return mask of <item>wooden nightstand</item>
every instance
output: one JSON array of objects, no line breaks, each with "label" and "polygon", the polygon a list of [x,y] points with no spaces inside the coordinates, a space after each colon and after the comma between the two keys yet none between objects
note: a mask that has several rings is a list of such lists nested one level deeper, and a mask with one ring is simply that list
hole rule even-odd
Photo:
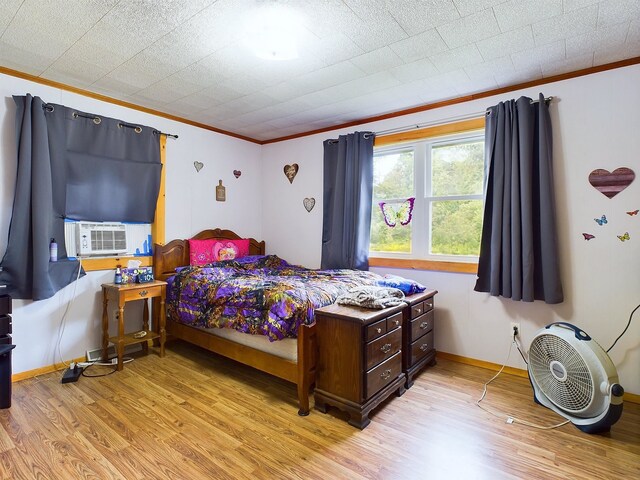
[{"label": "wooden nightstand", "polygon": [[[142,343],[143,352],[148,353],[148,340],[159,339],[160,349],[160,357],[164,356],[165,352],[164,348],[166,337],[165,322],[166,324],[165,308],[166,288],[167,282],[155,280],[153,282],[138,284],[139,283],[121,285],[113,284],[102,284],[103,302],[103,315],[102,319],[103,333],[103,359],[107,360],[109,342],[115,343],[116,347],[118,363],[117,370],[122,370],[124,349],[126,345]],[[124,306],[127,301],[144,300],[143,321],[143,330],[147,334],[140,338],[134,337],[134,333],[124,334]],[[118,320],[118,336],[109,337],[108,332],[109,321],[108,314],[108,306],[110,300],[117,304],[119,309]],[[159,302],[154,302],[154,306],[159,308],[158,324],[153,326],[153,330],[150,330],[149,319],[149,308],[147,298],[159,299]]]},{"label": "wooden nightstand", "polygon": [[335,304],[316,310],[316,330],[318,346],[318,356],[316,376],[315,408],[326,413],[329,404],[349,413],[348,423],[363,430],[370,422],[369,412],[396,391],[399,397],[404,393],[405,375],[402,371],[402,334],[403,310],[406,304],[381,310],[366,309],[355,306],[347,306]]}]

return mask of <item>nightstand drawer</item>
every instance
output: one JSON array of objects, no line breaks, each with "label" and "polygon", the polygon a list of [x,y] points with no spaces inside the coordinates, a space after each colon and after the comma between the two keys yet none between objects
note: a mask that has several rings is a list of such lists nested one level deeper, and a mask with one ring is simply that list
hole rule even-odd
[{"label": "nightstand drawer", "polygon": [[134,289],[125,291],[122,296],[125,302],[134,300],[150,298],[155,297],[160,297],[162,290],[162,286],[151,286],[138,289]]},{"label": "nightstand drawer", "polygon": [[411,365],[413,365],[425,356],[434,349],[434,331],[432,330],[423,336],[413,343],[411,345]]},{"label": "nightstand drawer", "polygon": [[381,362],[392,356],[401,349],[402,332],[400,328],[398,328],[393,331],[367,344],[366,349],[366,370],[369,370]]},{"label": "nightstand drawer", "polygon": [[383,335],[387,332],[386,319],[383,319],[366,327],[365,341],[369,342]]},{"label": "nightstand drawer", "polygon": [[387,318],[386,327],[387,325],[387,331],[389,332],[398,327],[402,325],[403,316],[402,311],[398,313],[393,315]]},{"label": "nightstand drawer", "polygon": [[434,314],[433,309],[427,313],[422,315],[415,319],[410,322],[411,337],[410,342],[413,342],[429,331],[433,330],[434,322]]},{"label": "nightstand drawer", "polygon": [[369,398],[399,376],[401,372],[401,355],[399,351],[396,354],[366,373],[366,391],[365,398]]}]

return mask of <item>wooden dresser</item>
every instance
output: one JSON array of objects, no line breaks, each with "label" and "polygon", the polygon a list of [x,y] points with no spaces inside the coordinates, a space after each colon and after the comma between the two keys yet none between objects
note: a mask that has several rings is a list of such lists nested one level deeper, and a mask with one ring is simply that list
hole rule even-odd
[{"label": "wooden dresser", "polygon": [[406,388],[410,388],[413,384],[413,376],[427,365],[435,364],[436,351],[434,341],[434,297],[437,292],[436,290],[427,290],[424,292],[408,296],[404,300],[410,305],[403,310],[403,319],[402,368],[406,375]]},{"label": "wooden dresser", "polygon": [[365,428],[370,422],[368,416],[371,411],[395,391],[399,397],[404,393],[406,377],[402,370],[403,340],[403,310],[407,309],[407,305],[378,310],[335,304],[316,310],[316,329],[318,348],[318,360],[316,376],[315,408],[326,413],[328,405],[334,406],[349,413],[349,424],[361,429]]}]

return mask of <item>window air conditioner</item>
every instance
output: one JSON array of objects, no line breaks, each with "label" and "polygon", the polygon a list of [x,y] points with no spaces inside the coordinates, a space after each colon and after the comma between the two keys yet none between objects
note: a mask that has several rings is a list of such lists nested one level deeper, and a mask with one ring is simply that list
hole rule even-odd
[{"label": "window air conditioner", "polygon": [[125,225],[121,223],[76,222],[75,248],[76,254],[81,256],[92,255],[107,255],[122,254],[127,252],[127,230]]}]

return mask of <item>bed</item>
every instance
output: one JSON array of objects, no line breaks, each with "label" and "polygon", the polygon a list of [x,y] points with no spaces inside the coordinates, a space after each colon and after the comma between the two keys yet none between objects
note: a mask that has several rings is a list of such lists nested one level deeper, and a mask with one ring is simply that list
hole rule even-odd
[{"label": "bed", "polygon": [[[335,296],[356,284],[374,284],[377,276],[369,272],[337,271],[336,278],[324,272],[313,271],[289,264],[275,256],[265,256],[265,243],[250,238],[247,258],[234,261],[227,261],[195,268],[187,267],[190,261],[189,240],[174,240],[164,245],[154,245],[154,276],[170,283],[167,298],[167,331],[170,335],[296,384],[299,407],[298,414],[304,416],[309,414],[309,391],[315,380],[316,356],[316,340],[313,309],[333,302]],[[198,233],[191,240],[219,239],[224,240],[241,240],[240,236],[229,230],[214,229]],[[291,299],[273,304],[273,297],[277,295],[276,300],[294,295],[303,304],[299,310],[282,312],[283,308],[288,309]],[[259,288],[248,288],[245,284],[262,275],[257,281],[263,285]],[[224,299],[224,304],[217,298],[223,290],[233,290],[233,294]],[[257,313],[254,307],[258,302],[264,310],[262,314]],[[242,316],[248,323],[231,325]],[[246,275],[238,270],[247,269]]]}]

